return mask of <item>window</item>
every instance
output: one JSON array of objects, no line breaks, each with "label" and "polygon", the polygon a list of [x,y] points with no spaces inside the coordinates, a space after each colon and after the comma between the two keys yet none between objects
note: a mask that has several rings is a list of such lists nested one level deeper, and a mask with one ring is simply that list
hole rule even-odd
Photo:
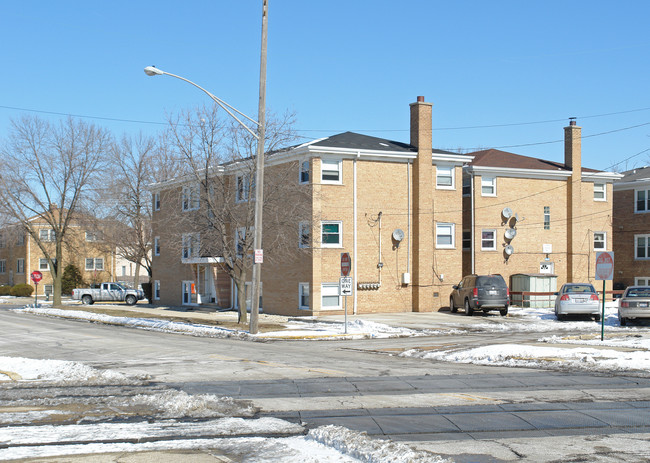
[{"label": "window", "polygon": [[496,177],[487,177],[481,176],[481,196],[496,196]]},{"label": "window", "polygon": [[455,224],[451,223],[436,223],[436,248],[455,248],[455,243],[454,238]]},{"label": "window", "polygon": [[5,241],[4,234],[0,233],[0,248],[4,248],[6,244]]},{"label": "window", "polygon": [[463,230],[462,235],[462,247],[463,251],[470,251],[471,249],[471,244],[472,240],[471,231],[469,230]]},{"label": "window", "polygon": [[643,235],[635,235],[635,260],[646,260],[650,259],[650,234]]},{"label": "window", "polygon": [[96,232],[92,232],[86,231],[85,234],[85,240],[89,242],[94,242],[99,241],[99,234]]},{"label": "window", "polygon": [[635,190],[635,195],[636,199],[635,204],[635,212],[650,212],[650,190]]},{"label": "window", "polygon": [[39,261],[39,270],[44,271],[49,271],[49,269],[48,260],[44,258],[40,258]]},{"label": "window", "polygon": [[604,251],[606,248],[606,232],[594,232],[594,236],[593,247],[594,251]]},{"label": "window", "polygon": [[322,310],[336,310],[341,308],[340,302],[339,289],[339,283],[323,283],[321,286],[321,306]]},{"label": "window", "polygon": [[160,238],[161,237],[158,236],[154,237],[154,249],[153,249],[155,257],[156,256],[160,256],[160,250],[161,252],[160,243]]},{"label": "window", "polygon": [[602,183],[594,183],[594,200],[597,201],[606,201],[606,185]]},{"label": "window", "polygon": [[544,230],[550,230],[550,207],[548,206],[544,206],[544,215],[543,224]]},{"label": "window", "polygon": [[7,260],[3,259],[1,260],[0,261],[0,274],[5,274],[6,272],[6,261]]},{"label": "window", "polygon": [[323,159],[321,169],[321,179],[323,183],[332,183],[341,184],[341,170],[342,160],[327,160]]},{"label": "window", "polygon": [[310,248],[310,222],[299,222],[299,248]]},{"label": "window", "polygon": [[159,280],[155,280],[154,282],[153,293],[153,297],[155,300],[159,300],[160,298],[160,282]]},{"label": "window", "polygon": [[245,227],[240,227],[235,230],[235,240],[236,252],[239,257],[242,257],[244,253],[246,245],[246,237],[247,235]]},{"label": "window", "polygon": [[199,207],[199,190],[198,186],[184,186],[182,189],[182,210],[185,211],[197,210]]},{"label": "window", "polygon": [[200,236],[198,233],[188,233],[182,235],[182,258],[186,259],[193,257],[198,257],[199,254]]},{"label": "window", "polygon": [[637,286],[650,286],[650,277],[635,277],[635,281],[634,285]]},{"label": "window", "polygon": [[40,230],[39,231],[39,238],[41,242],[51,242],[55,241],[56,237],[55,231],[52,229],[42,229]]},{"label": "window", "polygon": [[85,270],[88,271],[102,271],[104,268],[104,259],[102,258],[86,258],[85,261]]},{"label": "window", "polygon": [[23,233],[19,233],[16,243],[17,246],[24,246],[25,244],[25,236]]},{"label": "window", "polygon": [[47,285],[44,285],[44,294],[47,295],[52,295],[53,293],[53,285],[49,284],[45,284]]},{"label": "window", "polygon": [[471,194],[471,189],[472,177],[469,175],[463,175],[462,182],[462,195],[465,196],[470,196]]},{"label": "window", "polygon": [[454,174],[454,166],[436,166],[436,189],[455,189]]},{"label": "window", "polygon": [[486,230],[482,230],[481,250],[485,251],[490,250],[496,250],[496,229],[488,229]]},{"label": "window", "polygon": [[23,274],[25,270],[24,269],[24,258],[19,258],[18,260],[17,258],[16,269],[16,273],[19,274]]},{"label": "window", "polygon": [[310,309],[309,298],[309,283],[299,283],[299,309],[306,310]]},{"label": "window", "polygon": [[124,264],[122,267],[122,277],[127,276],[127,268]]},{"label": "window", "polygon": [[236,202],[242,202],[247,201],[254,196],[254,190],[255,186],[254,181],[255,180],[251,181],[250,177],[246,175],[238,175],[236,178],[237,191],[236,192]]},{"label": "window", "polygon": [[326,222],[321,222],[321,239],[322,247],[342,247],[342,239],[341,232],[342,222],[338,221],[328,221]]},{"label": "window", "polygon": [[299,181],[301,184],[305,184],[309,183],[310,179],[310,162],[311,161],[307,160],[306,161],[302,161],[300,164],[300,177]]},{"label": "window", "polygon": [[154,211],[158,211],[160,210],[161,202],[160,193],[158,192],[153,194],[153,207]]}]

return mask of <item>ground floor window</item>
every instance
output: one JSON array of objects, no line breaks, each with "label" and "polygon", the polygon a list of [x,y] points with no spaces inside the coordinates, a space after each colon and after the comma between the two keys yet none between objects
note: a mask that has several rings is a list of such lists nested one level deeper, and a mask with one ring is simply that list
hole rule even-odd
[{"label": "ground floor window", "polygon": [[6,273],[6,260],[2,259],[4,260],[0,260],[0,274],[2,274]]},{"label": "ground floor window", "polygon": [[159,300],[160,298],[160,283],[159,279],[154,281],[153,296],[155,300]]},{"label": "ground floor window", "polygon": [[100,271],[104,269],[104,259],[102,258],[86,258],[85,261],[85,270],[87,271],[91,271],[95,270]]},{"label": "ground floor window", "polygon": [[481,250],[485,251],[488,250],[496,250],[496,229],[484,229],[482,231]]},{"label": "ground floor window", "polygon": [[309,283],[299,283],[299,309],[307,310],[310,308],[309,301],[309,294],[310,296],[309,287]]},{"label": "ground floor window", "polygon": [[17,260],[16,273],[19,274],[23,274],[24,272],[24,258],[20,258],[18,259]]},{"label": "ground floor window", "polygon": [[341,308],[339,292],[339,283],[323,283],[321,286],[321,305],[323,310],[336,310]]},{"label": "ground floor window", "polygon": [[650,277],[635,277],[635,285],[642,286],[650,286]]},{"label": "ground floor window", "polygon": [[593,239],[594,239],[593,244],[594,250],[597,251],[604,251],[606,248],[606,233],[604,232],[594,232]]}]

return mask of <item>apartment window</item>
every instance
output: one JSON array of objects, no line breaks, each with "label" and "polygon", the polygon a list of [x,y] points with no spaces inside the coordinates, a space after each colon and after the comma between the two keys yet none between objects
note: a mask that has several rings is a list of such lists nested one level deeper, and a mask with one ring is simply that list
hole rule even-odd
[{"label": "apartment window", "polygon": [[594,232],[593,243],[593,247],[594,251],[604,251],[606,248],[606,232]]},{"label": "apartment window", "polygon": [[24,272],[24,258],[19,258],[18,260],[17,258],[16,269],[16,273],[19,274],[23,274]]},{"label": "apartment window", "polygon": [[594,183],[594,200],[597,201],[606,201],[606,185],[602,183]]},{"label": "apartment window", "polygon": [[41,242],[51,242],[55,241],[56,237],[55,231],[52,229],[42,229],[40,230],[39,231],[39,238]]},{"label": "apartment window", "polygon": [[489,177],[481,176],[481,196],[496,196],[496,177]]},{"label": "apartment window", "polygon": [[471,249],[471,243],[472,239],[471,232],[470,230],[463,230],[462,235],[462,247],[463,251],[470,251]]},{"label": "apartment window", "polygon": [[44,258],[40,258],[39,261],[39,270],[44,271],[49,271],[49,269],[48,260]]},{"label": "apartment window", "polygon": [[88,242],[94,242],[99,241],[99,236],[97,232],[92,232],[86,231],[85,234],[85,240]]},{"label": "apartment window", "polygon": [[309,283],[299,283],[299,309],[306,310],[310,309],[309,300]]},{"label": "apartment window", "polygon": [[310,179],[310,162],[311,161],[307,160],[306,161],[302,161],[300,164],[300,182],[301,184],[305,184],[309,183]]},{"label": "apartment window", "polygon": [[245,175],[238,175],[236,178],[237,191],[236,192],[236,202],[244,202],[249,200],[249,198],[252,198],[254,190],[254,183],[249,176]]},{"label": "apartment window", "polygon": [[122,267],[122,277],[127,276],[127,268],[124,264]]},{"label": "apartment window", "polygon": [[451,223],[436,223],[436,248],[455,248],[455,243],[454,238],[455,224]]},{"label": "apartment window", "polygon": [[4,248],[6,244],[5,241],[4,234],[0,233],[0,248]]},{"label": "apartment window", "polygon": [[3,259],[1,260],[0,261],[0,274],[5,274],[6,272],[6,261],[7,260]]},{"label": "apartment window", "polygon": [[544,213],[543,226],[545,230],[550,230],[550,206],[544,206]]},{"label": "apartment window", "polygon": [[182,210],[185,211],[197,210],[199,207],[199,190],[198,186],[184,186],[182,189]]},{"label": "apartment window", "polygon": [[462,195],[465,196],[470,196],[471,194],[471,187],[472,177],[469,175],[463,175],[462,180]]},{"label": "apartment window", "polygon": [[635,212],[646,212],[650,211],[650,190],[635,190],[635,195],[636,199],[635,204]]},{"label": "apartment window", "polygon": [[306,248],[310,247],[310,222],[299,222],[299,248]]},{"label": "apartment window", "polygon": [[328,221],[326,222],[321,222],[321,242],[323,247],[342,247],[342,236],[341,232],[342,222],[338,221]]},{"label": "apartment window", "polygon": [[100,271],[104,270],[104,259],[102,258],[86,258],[85,261],[85,270],[88,271]]},{"label": "apartment window", "polygon": [[243,256],[246,244],[246,237],[247,235],[245,227],[240,227],[235,230],[235,242],[237,255],[241,257]]},{"label": "apartment window", "polygon": [[44,294],[47,295],[52,295],[53,293],[53,285],[49,284],[45,284],[47,285],[44,285]]},{"label": "apartment window", "polygon": [[24,246],[25,244],[25,235],[22,233],[20,233],[17,238],[16,245],[19,246]]},{"label": "apartment window", "polygon": [[160,210],[161,202],[160,193],[158,192],[153,194],[153,207],[154,211],[158,211]]},{"label": "apartment window", "polygon": [[441,189],[455,189],[454,174],[454,166],[436,166],[436,188]]},{"label": "apartment window", "polygon": [[482,230],[481,250],[486,251],[492,251],[496,250],[496,229],[488,229],[486,230]]},{"label": "apartment window", "polygon": [[339,283],[323,283],[321,286],[321,306],[322,310],[335,310],[341,308],[339,292]]},{"label": "apartment window", "polygon": [[153,293],[153,297],[155,300],[159,300],[160,298],[160,282],[159,280],[155,280],[154,282]]},{"label": "apartment window", "polygon": [[161,249],[160,246],[160,238],[161,237],[157,236],[155,237],[154,238],[154,249],[153,249],[155,257],[156,256],[160,256]]},{"label": "apartment window", "polygon": [[193,257],[198,257],[199,253],[200,235],[197,233],[188,233],[182,235],[182,258],[186,259]]},{"label": "apartment window", "polygon": [[650,234],[646,234],[642,235],[635,235],[635,260],[646,260],[650,259]]},{"label": "apartment window", "polygon": [[637,286],[649,286],[650,284],[650,277],[635,277],[635,281],[634,285]]},{"label": "apartment window", "polygon": [[341,172],[342,160],[327,160],[323,159],[321,169],[321,179],[323,183],[334,183],[341,184]]}]

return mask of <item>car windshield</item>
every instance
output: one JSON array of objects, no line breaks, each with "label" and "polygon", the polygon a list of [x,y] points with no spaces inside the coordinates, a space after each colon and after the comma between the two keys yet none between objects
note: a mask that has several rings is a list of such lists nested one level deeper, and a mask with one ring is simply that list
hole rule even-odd
[{"label": "car windshield", "polygon": [[569,285],[565,286],[565,291],[563,292],[570,293],[595,293],[594,287],[591,285],[581,285],[575,284],[577,285]]},{"label": "car windshield", "polygon": [[505,286],[505,282],[501,276],[483,276],[477,278],[476,285],[479,286]]},{"label": "car windshield", "polygon": [[650,287],[642,287],[638,288],[629,288],[626,293],[625,297],[632,297],[649,298],[650,296]]}]

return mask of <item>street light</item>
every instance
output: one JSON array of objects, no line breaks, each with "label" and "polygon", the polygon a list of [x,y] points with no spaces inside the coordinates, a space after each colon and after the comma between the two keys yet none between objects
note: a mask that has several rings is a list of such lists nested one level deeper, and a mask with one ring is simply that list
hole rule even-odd
[{"label": "street light", "polygon": [[[255,335],[258,331],[258,323],[260,288],[261,272],[261,262],[257,258],[258,252],[262,254],[262,226],[263,204],[264,160],[265,117],[266,81],[267,35],[268,9],[268,0],[263,0],[263,8],[259,90],[258,120],[256,121],[230,105],[194,82],[180,76],[163,71],[153,66],[144,67],[144,72],[149,76],[166,75],[180,79],[200,89],[232,117],[257,140],[256,157],[256,181],[255,196],[254,237],[253,247],[255,254],[253,266],[251,310],[249,332]],[[233,113],[238,114],[257,126],[257,134],[252,130]]]}]

